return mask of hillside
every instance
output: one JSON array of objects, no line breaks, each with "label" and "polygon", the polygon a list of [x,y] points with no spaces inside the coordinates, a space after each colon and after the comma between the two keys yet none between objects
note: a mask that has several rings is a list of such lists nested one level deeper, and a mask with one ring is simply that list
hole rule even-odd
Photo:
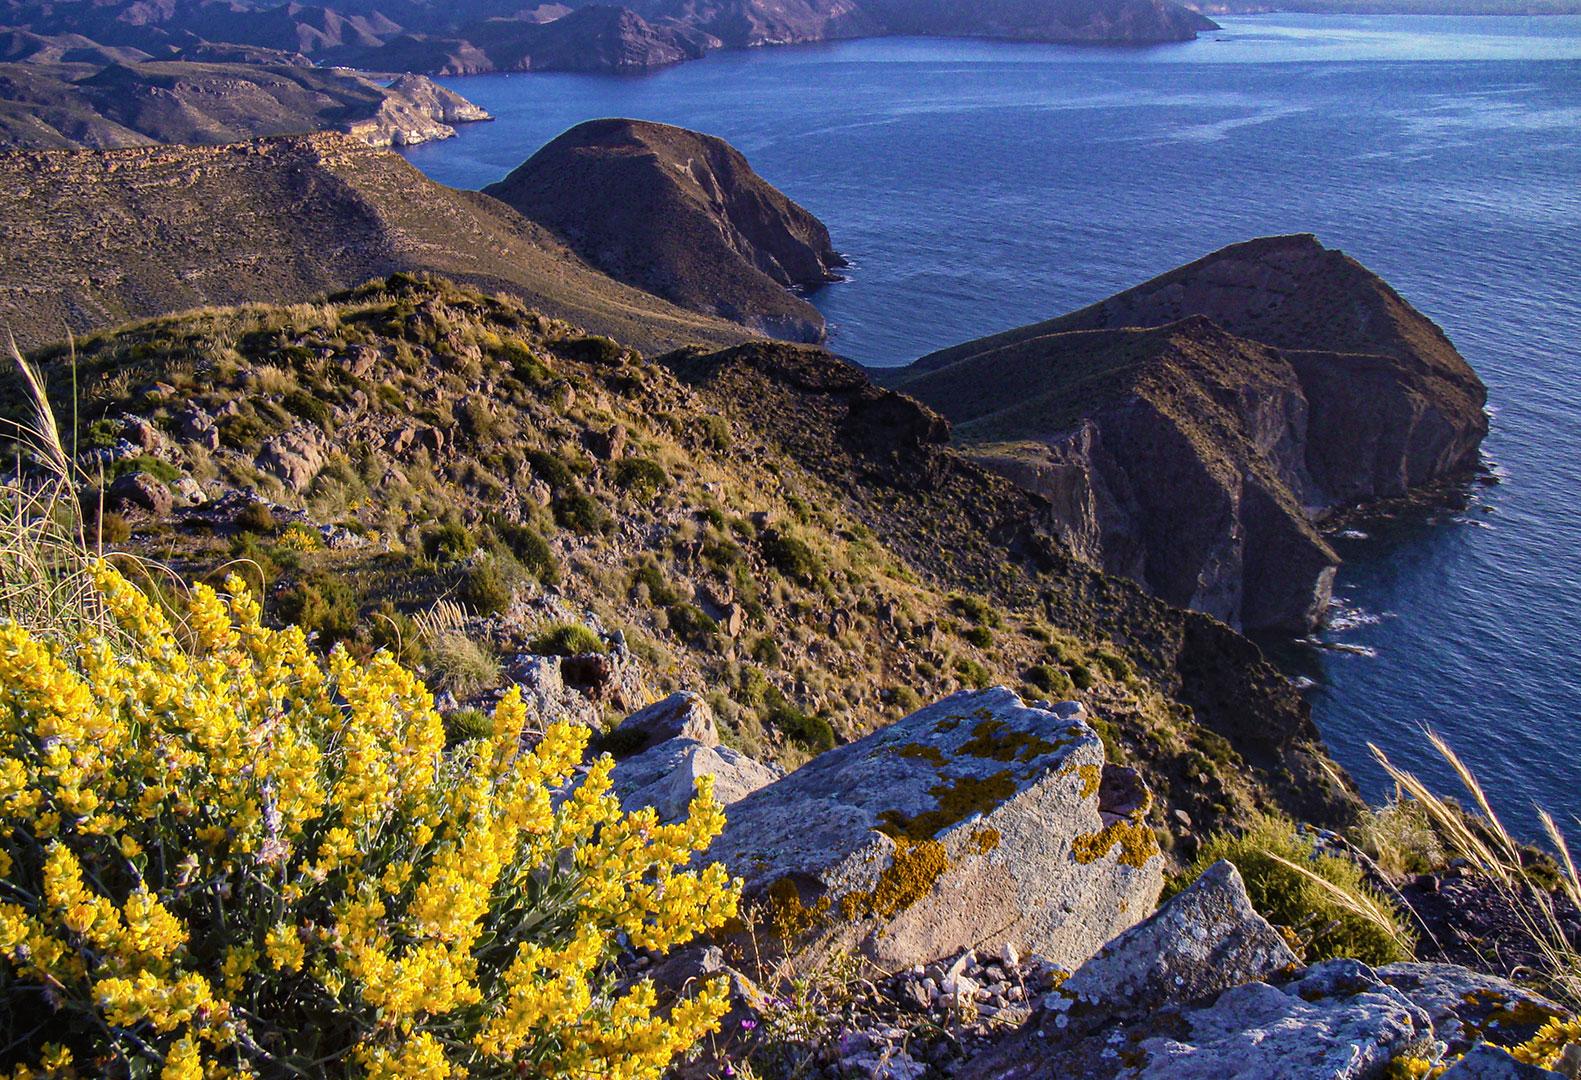
[{"label": "hillside", "polygon": [[789,291],[790,287],[816,288],[834,279],[834,269],[844,265],[821,222],[757,175],[740,153],[720,139],[672,126],[612,118],[582,123],[553,140],[500,182],[483,190],[551,230],[587,261],[613,277],[686,308],[744,324],[770,335],[791,340],[818,341],[824,336],[823,318],[815,308]]},{"label": "hillside", "polygon": [[99,47],[136,50],[161,58],[198,42],[304,54],[321,63],[345,64],[373,70],[405,70],[452,74],[500,70],[638,71],[697,57],[714,48],[758,46],[896,34],[988,37],[1043,41],[1133,44],[1188,40],[1215,23],[1173,0],[1000,0],[963,7],[926,0],[796,0],[634,0],[626,5],[581,2],[527,6],[478,0],[443,5],[432,0],[345,0],[327,5],[269,5],[248,0],[171,0],[157,5],[123,0],[91,4],[58,4],[43,0],[2,0],[0,23],[39,36],[85,38]]},{"label": "hillside", "polygon": [[1053,500],[1074,546],[1099,565],[1146,583],[1160,595],[1247,627],[1307,628],[1323,615],[1337,560],[1310,524],[1337,507],[1397,495],[1473,467],[1486,426],[1483,385],[1439,329],[1358,262],[1305,236],[1266,238],[1235,245],[1070,315],[943,350],[883,377],[959,422],[957,438],[992,466]]},{"label": "hillside", "polygon": [[244,302],[294,302],[397,270],[431,270],[493,290],[505,290],[554,315],[652,350],[695,342],[733,343],[748,335],[742,328],[680,309],[609,278],[585,264],[542,229],[493,199],[436,185],[396,155],[344,135],[322,134],[213,147],[140,148],[102,152],[14,151],[0,154],[0,219],[10,250],[0,273],[0,318],[26,347],[134,317],[209,305]]},{"label": "hillside", "polygon": [[387,86],[352,72],[297,66],[266,66],[250,63],[140,62],[102,66],[40,62],[36,53],[28,63],[0,64],[0,149],[118,148],[164,144],[218,144],[265,136],[332,130],[347,132],[375,146],[405,145],[455,136],[453,124],[490,119],[486,112],[422,76],[404,76]]},{"label": "hillside", "polygon": [[[646,692],[705,688],[733,746],[792,765],[830,737],[851,738],[957,687],[1009,683],[1032,697],[1075,695],[1088,703],[1113,753],[1146,768],[1162,814],[1177,807],[1205,826],[1265,804],[1331,822],[1350,812],[1298,694],[1246,641],[1206,617],[1173,609],[1071,557],[1045,527],[1046,506],[948,448],[941,419],[908,399],[872,386],[860,371],[812,347],[765,343],[676,354],[657,364],[504,299],[400,277],[299,307],[218,310],[135,325],[77,343],[85,446],[109,467],[111,508],[160,554],[196,574],[242,556],[267,574],[271,608],[363,649],[419,637],[407,620],[448,596],[473,613],[458,628],[498,662],[466,686],[448,682],[462,702],[503,676],[530,682],[532,642],[561,619],[615,632],[646,675]],[[626,670],[605,663],[594,710],[632,705]],[[422,655],[432,677],[453,678],[462,667],[451,651]],[[274,504],[270,515],[246,509],[254,497]]]}]

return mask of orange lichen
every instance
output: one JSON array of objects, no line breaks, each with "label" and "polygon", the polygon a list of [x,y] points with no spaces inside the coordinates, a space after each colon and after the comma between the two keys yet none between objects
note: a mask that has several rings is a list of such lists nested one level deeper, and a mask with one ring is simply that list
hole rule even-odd
[{"label": "orange lichen", "polygon": [[946,828],[977,814],[986,813],[1015,794],[1016,782],[1012,773],[1006,770],[984,777],[960,777],[951,782],[934,785],[929,791],[937,800],[937,808],[909,817],[895,810],[884,811],[880,816],[879,831],[896,839],[903,837],[914,840],[930,839]]},{"label": "orange lichen", "polygon": [[988,718],[980,721],[973,729],[972,738],[960,747],[961,754],[1005,762],[1018,761],[1025,763],[1059,748],[1060,744],[1021,730],[1012,728],[1003,720]]},{"label": "orange lichen", "polygon": [[985,855],[998,847],[1001,840],[1001,835],[997,829],[989,828],[973,830],[969,838],[970,845],[981,855]]},{"label": "orange lichen", "polygon": [[1100,766],[1095,764],[1085,764],[1078,767],[1078,773],[1082,781],[1081,798],[1086,799],[1092,797],[1098,792],[1101,782],[1102,770]]},{"label": "orange lichen", "polygon": [[1073,856],[1078,863],[1085,865],[1104,857],[1118,844],[1120,848],[1119,861],[1125,865],[1138,868],[1160,853],[1156,835],[1143,822],[1128,818],[1117,820],[1097,831],[1076,836],[1072,844]]}]

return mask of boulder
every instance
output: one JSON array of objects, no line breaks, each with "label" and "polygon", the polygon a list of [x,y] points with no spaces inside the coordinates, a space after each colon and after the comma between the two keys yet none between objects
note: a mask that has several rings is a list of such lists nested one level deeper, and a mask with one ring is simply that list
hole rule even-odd
[{"label": "boulder", "polygon": [[278,477],[289,491],[299,493],[306,490],[325,463],[326,451],[322,434],[315,430],[297,429],[273,437],[264,442],[256,461],[257,467]]},{"label": "boulder", "polygon": [[893,967],[951,959],[968,946],[996,950],[1007,944],[1074,967],[1151,910],[1161,887],[1161,860],[1154,836],[1139,816],[1104,824],[1098,795],[1104,762],[1102,743],[1082,720],[1027,706],[1008,688],[960,692],[858,741],[835,749],[732,806],[725,830],[706,854],[744,879],[747,906],[767,919],[795,960],[814,960],[834,950],[859,950],[883,966]]},{"label": "boulder", "polygon": [[1278,988],[1259,981],[1227,991],[1209,1007],[1185,1012],[1180,1029],[1159,1031],[1133,1043],[1132,1056],[1143,1061],[1132,1075],[1149,1080],[1253,1080],[1365,1080],[1378,1076],[1396,1057],[1433,1039],[1433,1027],[1427,1014],[1398,991],[1381,982],[1367,966],[1352,960],[1336,960],[1313,966],[1300,979]]},{"label": "boulder", "polygon": [[1222,859],[1150,917],[1113,940],[1083,966],[1055,993],[1080,1004],[1121,1006],[1132,1011],[1150,1010],[1164,1005],[1206,1000],[1234,986],[1268,978],[1299,966],[1299,960],[1281,936],[1252,906],[1237,868]]},{"label": "boulder", "polygon": [[705,747],[718,746],[719,740],[713,711],[701,696],[688,692],[677,692],[625,718],[615,729],[620,735],[619,743],[622,755],[636,754],[672,739],[682,739],[694,741]]},{"label": "boulder", "polygon": [[728,806],[779,779],[780,773],[731,748],[706,744],[690,738],[673,738],[616,764],[612,774],[613,789],[627,813],[646,806],[656,809],[661,820],[672,821],[685,817],[699,777],[709,775],[714,777],[714,796],[720,804]]},{"label": "boulder", "polygon": [[145,510],[156,515],[168,514],[174,505],[174,498],[167,485],[147,473],[135,472],[123,475],[110,485],[107,496],[110,506],[117,509],[134,508]]},{"label": "boulder", "polygon": [[1404,962],[1381,966],[1376,973],[1382,981],[1400,991],[1430,1015],[1437,1034],[1451,1054],[1463,1052],[1485,1038],[1503,1045],[1517,1045],[1531,1038],[1546,1021],[1570,1015],[1563,1007],[1506,979],[1470,970],[1455,964]]}]

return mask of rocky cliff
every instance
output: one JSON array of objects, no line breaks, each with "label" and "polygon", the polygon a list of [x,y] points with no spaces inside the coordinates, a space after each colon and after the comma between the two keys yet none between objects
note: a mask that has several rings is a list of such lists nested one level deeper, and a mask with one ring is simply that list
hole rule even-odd
[{"label": "rocky cliff", "polygon": [[116,148],[170,143],[218,144],[265,136],[329,130],[348,132],[375,146],[407,145],[455,136],[454,124],[490,119],[485,111],[423,76],[406,75],[387,85],[351,71],[261,63],[133,62],[94,67],[81,64],[48,64],[0,64],[0,148]]},{"label": "rocky cliff", "polygon": [[1440,330],[1359,263],[1306,235],[1238,244],[1074,314],[932,354],[888,379],[952,417],[960,440],[993,467],[1050,499],[1072,546],[1099,565],[1145,583],[1160,596],[1249,628],[1308,629],[1325,610],[1337,560],[1312,524],[1337,507],[1394,495],[1472,467],[1486,427],[1484,387]]},{"label": "rocky cliff", "polygon": [[613,118],[583,123],[558,137],[486,192],[554,232],[591,264],[616,278],[687,308],[743,324],[776,337],[802,341],[822,340],[823,318],[790,288],[815,288],[833,279],[835,269],[844,265],[822,223],[756,174],[740,153],[720,139],[672,126]]},{"label": "rocky cliff", "polygon": [[346,135],[321,134],[212,147],[157,147],[95,152],[14,151],[0,154],[0,219],[10,249],[0,273],[0,319],[27,345],[133,318],[211,304],[250,301],[294,302],[395,270],[431,270],[527,298],[544,310],[654,349],[688,343],[739,341],[749,334],[737,326],[680,309],[610,278],[589,266],[545,231],[493,199],[436,185],[399,157]]}]

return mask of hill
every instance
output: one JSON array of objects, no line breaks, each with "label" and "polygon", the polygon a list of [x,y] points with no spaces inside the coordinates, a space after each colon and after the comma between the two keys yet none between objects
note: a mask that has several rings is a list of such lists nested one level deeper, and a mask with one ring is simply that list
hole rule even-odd
[{"label": "hill", "polygon": [[[0,64],[0,148],[115,148],[172,143],[217,144],[265,136],[335,130],[351,133],[374,146],[405,145],[454,136],[453,124],[490,119],[485,111],[422,76],[404,76],[388,85],[350,71],[252,63],[116,62],[97,67],[73,63],[43,63],[40,57],[56,53],[36,52],[24,63]],[[60,56],[80,56],[83,50],[65,50]]]},{"label": "hill", "polygon": [[1248,627],[1307,628],[1322,614],[1337,561],[1310,524],[1342,505],[1396,496],[1473,467],[1487,425],[1483,384],[1438,328],[1360,263],[1305,236],[1263,238],[1230,247],[1070,315],[940,351],[884,378],[959,421],[958,437],[986,461],[1053,499],[1076,546],[1101,565],[1147,583],[1160,595]]},{"label": "hill", "polygon": [[304,301],[317,293],[399,270],[434,270],[488,289],[509,291],[538,307],[594,331],[616,334],[647,350],[694,342],[736,342],[748,335],[744,329],[672,306],[591,269],[543,229],[491,198],[434,184],[398,156],[345,135],[319,134],[212,147],[163,147],[102,151],[14,151],[0,154],[0,225],[8,239],[8,257],[0,271],[0,319],[27,345],[131,318],[212,304]]},{"label": "hill", "polygon": [[615,278],[687,308],[744,324],[775,337],[809,342],[823,339],[823,318],[814,307],[790,292],[790,287],[815,288],[833,279],[833,269],[844,265],[821,222],[757,175],[739,152],[720,139],[668,125],[609,118],[580,124],[553,140],[505,178],[483,190],[553,231],[583,258]]},{"label": "hill", "polygon": [[[431,676],[466,706],[505,676],[545,690],[534,656],[581,638],[561,624],[588,624],[624,649],[574,669],[597,711],[641,704],[657,691],[705,688],[733,746],[792,765],[829,740],[851,738],[957,687],[1007,682],[1035,697],[1077,695],[1091,707],[1114,754],[1144,767],[1160,797],[1155,819],[1178,807],[1205,826],[1270,804],[1318,821],[1344,818],[1352,797],[1328,779],[1328,763],[1298,693],[1243,639],[1207,617],[1174,609],[1074,559],[1046,528],[1046,505],[949,448],[942,419],[909,399],[873,386],[859,370],[813,347],[764,342],[674,354],[658,364],[503,298],[399,276],[306,305],[215,310],[137,324],[77,343],[84,452],[107,464],[111,508],[191,575],[246,557],[267,575],[270,609],[357,649],[413,644]],[[437,647],[411,622],[444,598],[467,607]],[[63,394],[65,351],[41,356]],[[627,654],[649,675],[644,693],[630,689]]]},{"label": "hill", "polygon": [[41,36],[75,35],[105,47],[133,48],[158,58],[200,42],[305,54],[322,63],[347,64],[373,70],[407,70],[454,74],[498,70],[636,71],[694,58],[717,47],[744,47],[895,34],[987,37],[1059,42],[1142,43],[1188,40],[1215,23],[1172,0],[1000,0],[962,7],[929,0],[824,0],[634,0],[625,6],[572,1],[528,6],[481,0],[444,4],[431,0],[341,0],[327,5],[267,4],[244,0],[167,0],[159,5],[125,0],[61,5],[43,0],[0,0],[0,23]]}]

